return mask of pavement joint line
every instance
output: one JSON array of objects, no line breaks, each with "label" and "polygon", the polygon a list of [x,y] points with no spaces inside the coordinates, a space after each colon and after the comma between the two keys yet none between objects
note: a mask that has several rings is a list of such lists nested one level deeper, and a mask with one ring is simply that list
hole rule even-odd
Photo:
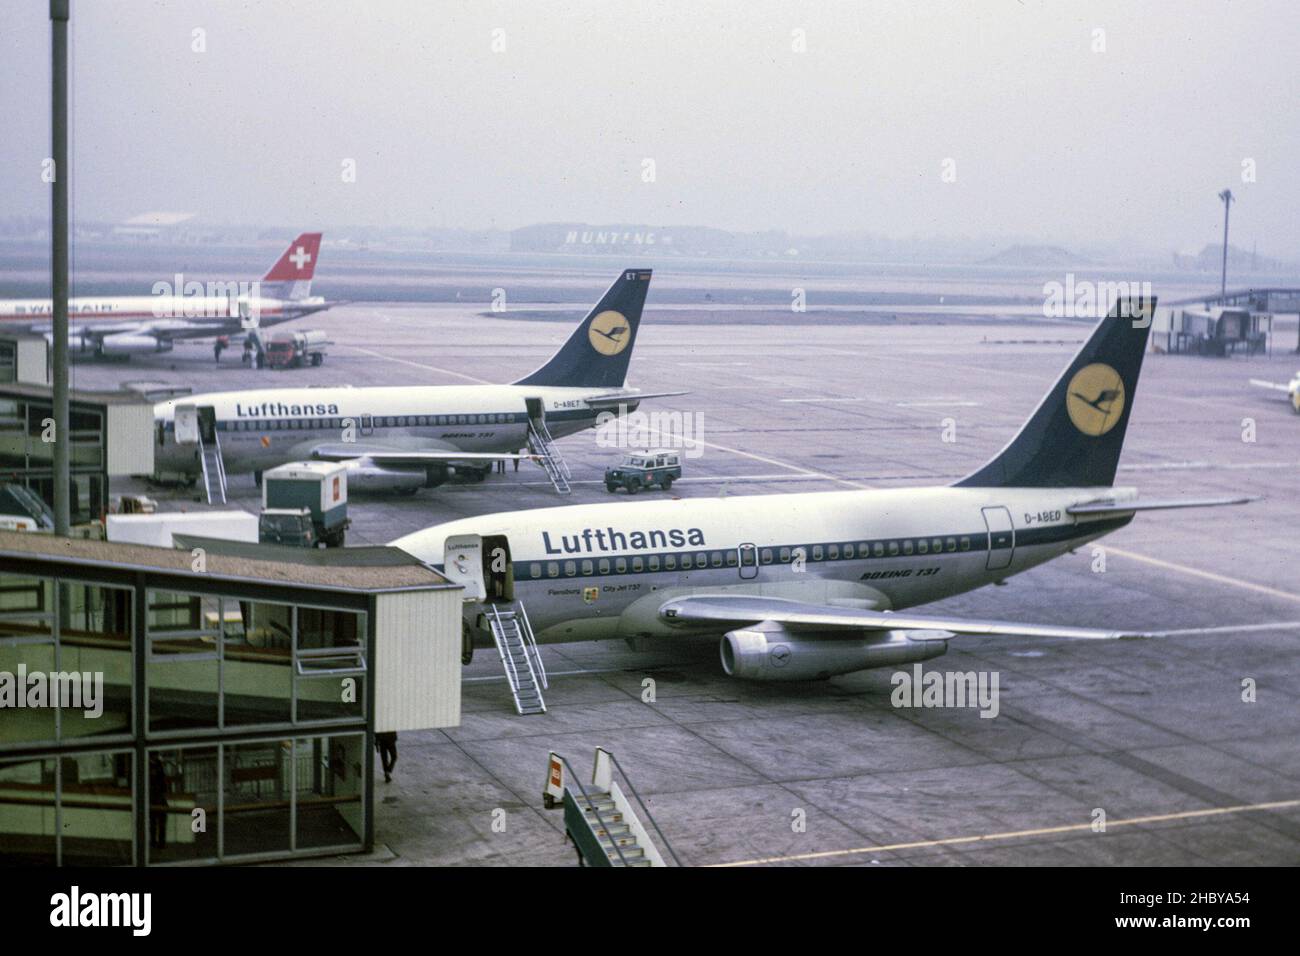
[{"label": "pavement joint line", "polygon": [[1106,547],[1108,552],[1143,563],[1207,580],[1271,596],[1283,600],[1300,603],[1300,594],[1282,590],[1212,572],[1206,571],[1115,547]]},{"label": "pavement joint line", "polygon": [[346,345],[341,347],[377,358],[456,377],[478,384],[496,384],[486,380],[451,370],[416,362],[410,360],[384,354],[370,349],[352,345]]},{"label": "pavement joint line", "polygon": [[[710,442],[697,438],[691,438],[691,443],[695,445],[714,448],[803,474],[855,488],[864,488],[863,483],[840,478],[777,459]],[[664,432],[660,429],[652,426],[646,430],[660,437],[662,443]],[[667,436],[671,439],[684,443],[686,440],[684,436]]]},{"label": "pavement joint line", "polygon": [[[727,868],[771,864],[932,847],[958,845],[1093,830],[1094,823],[1089,822],[1077,824],[918,841],[761,858],[717,864],[707,864],[711,868]],[[1300,807],[1300,799],[1186,811],[1107,821],[1105,832],[1117,827],[1192,819],[1248,812],[1285,809]]]}]

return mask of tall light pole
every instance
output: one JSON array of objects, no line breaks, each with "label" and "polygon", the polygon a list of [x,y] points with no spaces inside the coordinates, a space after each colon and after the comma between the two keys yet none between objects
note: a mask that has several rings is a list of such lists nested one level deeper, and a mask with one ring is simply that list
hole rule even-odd
[{"label": "tall light pole", "polygon": [[70,530],[70,420],[68,385],[68,307],[69,285],[68,263],[69,241],[68,205],[70,171],[68,161],[68,139],[67,36],[70,0],[50,0],[49,9],[52,32],[52,152],[54,178],[52,196],[52,291],[53,333],[52,392],[54,439],[52,452],[54,531],[56,535],[68,536]]},{"label": "tall light pole", "polygon": [[1228,251],[1229,209],[1234,197],[1230,189],[1225,189],[1218,194],[1218,198],[1224,203],[1225,209],[1221,280],[1221,298],[1226,300],[1226,266]]}]

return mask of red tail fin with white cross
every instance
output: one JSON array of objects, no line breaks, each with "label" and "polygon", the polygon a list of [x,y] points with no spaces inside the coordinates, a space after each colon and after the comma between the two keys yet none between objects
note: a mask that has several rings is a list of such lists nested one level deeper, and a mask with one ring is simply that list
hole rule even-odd
[{"label": "red tail fin with white cross", "polygon": [[261,293],[264,297],[286,299],[301,299],[309,296],[311,283],[319,253],[322,233],[303,233],[290,244],[261,281]]}]

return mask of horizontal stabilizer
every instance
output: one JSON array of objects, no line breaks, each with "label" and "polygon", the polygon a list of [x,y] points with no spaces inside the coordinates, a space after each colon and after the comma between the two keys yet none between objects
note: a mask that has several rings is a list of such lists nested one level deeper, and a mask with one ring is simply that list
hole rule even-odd
[{"label": "horizontal stabilizer", "polygon": [[679,391],[646,393],[636,392],[620,394],[598,396],[585,399],[588,406],[595,408],[616,408],[622,405],[631,405],[647,399],[654,399],[679,396],[689,394],[686,390]]},{"label": "horizontal stabilizer", "polygon": [[1258,496],[1240,496],[1233,497],[1198,499],[1165,499],[1137,500],[1117,502],[1113,501],[1094,502],[1066,507],[1066,513],[1072,515],[1102,515],[1125,514],[1133,512],[1203,507],[1212,507],[1244,504],[1259,500]]}]

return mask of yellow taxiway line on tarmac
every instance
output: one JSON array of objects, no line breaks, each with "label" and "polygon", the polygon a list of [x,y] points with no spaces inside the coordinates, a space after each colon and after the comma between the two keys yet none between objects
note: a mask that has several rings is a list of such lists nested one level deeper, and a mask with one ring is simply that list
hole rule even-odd
[{"label": "yellow taxiway line on tarmac", "polygon": [[1107,552],[1157,567],[1248,590],[1284,600],[1300,603],[1300,594],[1294,593],[1219,574],[1198,569],[1118,548],[1102,545]]},{"label": "yellow taxiway line on tarmac", "polygon": [[[787,855],[708,865],[712,867],[738,867],[826,859],[838,857],[912,849],[959,845],[1075,832],[1092,831],[1094,822],[1052,827],[881,845]],[[1277,810],[1300,807],[1300,799],[1214,808],[1107,821],[1105,827],[1108,832],[1111,828],[1233,814],[1251,811]]]}]

